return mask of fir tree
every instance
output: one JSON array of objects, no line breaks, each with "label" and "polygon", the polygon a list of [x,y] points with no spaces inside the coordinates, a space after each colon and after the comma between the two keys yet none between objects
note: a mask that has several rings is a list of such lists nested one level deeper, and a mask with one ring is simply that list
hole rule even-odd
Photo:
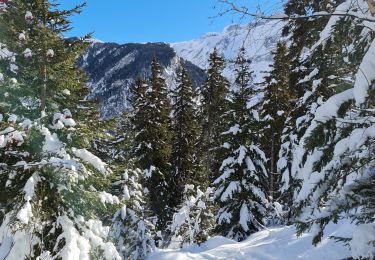
[{"label": "fir tree", "polygon": [[[134,153],[131,149],[134,141],[134,132],[130,121],[137,119],[131,115],[137,112],[137,108],[134,106],[133,111],[124,113],[118,118],[104,121],[108,129],[105,137],[97,138],[94,143],[94,147],[100,157],[104,158],[105,162],[109,164],[113,173],[112,186],[111,193],[119,198],[118,210],[113,220],[111,234],[116,242],[118,251],[124,259],[145,259],[155,248],[155,239],[158,239],[153,221],[154,217],[151,211],[145,191],[146,177],[143,171],[134,167],[135,158]],[[147,83],[139,76],[134,84],[130,89],[131,93],[130,103],[134,105],[141,99],[146,90]],[[139,86],[142,90],[138,89]]]},{"label": "fir tree", "polygon": [[222,74],[225,65],[224,60],[219,54],[216,47],[210,55],[209,62],[209,68],[207,71],[208,78],[206,82],[202,87],[200,91],[202,96],[202,102],[200,114],[202,127],[201,143],[202,151],[204,158],[205,170],[211,180],[214,180],[218,175],[221,162],[220,159],[221,133],[225,131],[224,122],[224,115],[227,111],[227,98],[229,86],[227,79]]},{"label": "fir tree", "polygon": [[144,189],[142,183],[144,183],[142,170],[138,169],[132,170],[126,169],[121,180],[115,183],[115,186],[120,190],[123,203],[121,208],[116,215],[115,221],[113,229],[113,234],[118,243],[118,250],[122,254],[124,259],[133,259],[131,260],[145,259],[149,254],[155,250],[155,243],[154,239],[155,235],[155,227],[148,217],[146,198],[144,194]]},{"label": "fir tree", "polygon": [[[103,226],[102,219],[115,208],[104,198],[109,184],[106,179],[111,173],[101,160],[86,149],[77,149],[79,143],[75,142],[77,134],[77,124],[68,108],[61,106],[73,103],[73,99],[68,98],[68,92],[60,93],[58,88],[63,86],[56,80],[56,86],[51,86],[51,91],[42,91],[49,81],[55,81],[54,76],[63,75],[69,80],[73,89],[79,91],[83,88],[82,72],[75,70],[73,58],[78,53],[68,47],[55,50],[60,52],[58,56],[51,55],[47,56],[52,66],[40,61],[35,61],[32,68],[21,59],[19,64],[14,55],[28,57],[28,52],[18,52],[18,44],[11,41],[24,39],[18,35],[14,38],[14,34],[5,34],[4,40],[10,49],[14,48],[14,54],[10,59],[11,64],[5,75],[2,90],[10,95],[18,91],[17,98],[7,100],[7,95],[1,95],[4,120],[0,125],[2,129],[0,158],[2,162],[0,184],[2,188],[0,205],[2,210],[1,229],[5,231],[1,237],[7,237],[13,246],[8,248],[7,257],[17,259],[40,258],[45,259],[50,258],[71,259],[79,255],[83,258],[121,259],[108,237],[108,227]],[[67,11],[56,10],[56,5],[52,5],[47,1],[28,1],[18,0],[11,2],[6,12],[0,15],[1,25],[13,32],[30,31],[29,41],[35,49],[29,49],[38,55],[46,43],[55,48],[57,43],[66,43],[61,34],[62,28],[67,28],[69,16],[79,10]],[[48,113],[37,116],[45,107]],[[57,19],[53,27],[45,24],[51,24],[53,19]],[[59,62],[60,71],[55,72],[56,67]],[[45,54],[52,54],[48,51],[42,55],[46,61]],[[46,71],[50,77],[45,79]],[[18,79],[11,79],[12,75]],[[18,70],[18,75],[13,74]]]},{"label": "fir tree", "polygon": [[192,183],[203,185],[208,182],[200,174],[198,153],[196,152],[196,148],[198,141],[199,131],[200,131],[196,113],[195,94],[187,71],[182,64],[178,73],[178,80],[177,87],[174,91],[173,118],[173,132],[171,165],[173,165],[170,188],[172,193],[171,200],[171,207],[178,207],[182,202],[183,192],[185,184]]},{"label": "fir tree", "polygon": [[258,146],[257,123],[251,111],[247,108],[247,104],[254,94],[254,85],[252,81],[252,73],[250,70],[250,63],[246,58],[245,48],[242,48],[236,61],[235,67],[236,77],[235,83],[231,92],[231,100],[227,117],[227,131],[223,133],[226,142],[223,146],[225,157],[220,169],[221,176],[214,181],[215,189],[215,198],[220,208],[217,217],[217,225],[216,229],[225,236],[241,241],[247,238],[250,234],[259,230],[263,227],[266,210],[266,192],[264,184],[267,182],[267,174],[265,166],[266,160],[265,155]]},{"label": "fir tree", "polygon": [[[291,39],[291,43],[288,50],[290,63],[289,83],[290,87],[294,94],[293,103],[293,108],[286,120],[281,139],[281,148],[279,152],[278,171],[282,174],[280,190],[281,196],[281,200],[290,207],[293,205],[293,193],[301,183],[293,177],[297,167],[296,163],[292,163],[298,159],[292,154],[298,145],[298,141],[304,135],[305,125],[305,116],[307,113],[306,109],[301,103],[306,98],[305,93],[310,90],[309,86],[305,83],[309,73],[314,69],[309,69],[313,66],[306,62],[307,48],[311,48],[318,39],[327,22],[330,17],[316,17],[311,19],[299,19],[288,21],[283,31],[283,35]],[[331,13],[342,1],[301,1],[289,0],[285,6],[285,13],[288,15],[298,15],[302,16],[314,12],[327,12]],[[323,62],[318,63],[323,64]]]},{"label": "fir tree", "polygon": [[[339,19],[328,28],[333,31],[324,40],[324,45],[322,39],[318,39],[309,56],[305,60],[303,64],[307,69],[307,76],[299,81],[298,86],[306,91],[305,95],[299,99],[291,114],[294,119],[288,119],[290,124],[284,134],[285,143],[289,143],[287,148],[280,152],[281,156],[289,160],[288,166],[285,159],[281,161],[279,167],[283,173],[284,183],[290,183],[285,185],[285,189],[287,193],[292,194],[291,190],[297,194],[302,181],[295,176],[302,171],[301,167],[306,161],[306,156],[302,154],[301,145],[301,141],[307,130],[314,118],[316,110],[334,94],[342,92],[351,86],[354,75],[353,74],[363,55],[364,45],[367,43],[368,37],[358,38],[362,32],[357,28],[352,26],[352,18],[348,17],[344,17]],[[320,146],[323,136],[330,136],[332,131],[336,131],[335,126],[330,126],[328,132],[319,137],[316,144]],[[358,39],[357,45],[362,47],[352,51],[349,51],[353,39]],[[300,150],[297,156],[291,156],[290,153],[296,149]],[[341,35],[351,35],[350,39]]]},{"label": "fir tree", "polygon": [[171,209],[169,206],[169,199],[168,184],[170,180],[170,161],[172,149],[171,148],[171,130],[170,132],[171,121],[170,117],[171,111],[171,107],[166,82],[162,75],[162,70],[155,57],[151,65],[151,77],[146,86],[141,80],[137,80],[134,90],[136,99],[134,106],[136,108],[132,120],[135,132],[135,140],[134,144],[137,161],[137,166],[141,169],[145,170],[147,177],[146,186],[152,211],[158,219],[157,227],[161,230],[165,227],[166,223],[171,217]]},{"label": "fir tree", "polygon": [[[298,147],[300,155],[296,161],[300,166],[296,171],[295,178],[301,181],[301,186],[295,194],[295,208],[297,215],[299,233],[315,225],[319,227],[313,242],[318,243],[321,239],[326,225],[346,216],[362,224],[371,222],[366,213],[369,193],[360,191],[365,182],[371,183],[372,177],[371,173],[373,156],[367,153],[372,151],[372,142],[373,136],[367,134],[373,123],[371,119],[365,123],[361,120],[362,116],[369,116],[365,110],[373,105],[370,100],[373,95],[371,88],[373,78],[368,70],[369,64],[373,64],[373,58],[370,54],[374,37],[370,31],[361,27],[357,21],[350,17],[343,17],[337,20],[332,19],[327,26],[330,31],[323,44],[319,41],[310,61],[318,65],[314,67],[315,71],[307,81],[311,84],[310,79],[314,82],[312,90],[304,103],[307,110],[302,122],[306,125]],[[365,97],[358,93],[365,93],[361,89],[363,85],[368,85]],[[356,7],[348,5],[344,5],[349,11],[354,11]],[[352,255],[356,258],[367,257],[369,255]],[[366,77],[365,83],[362,82],[362,77]],[[325,61],[321,63],[316,62],[320,59]],[[342,35],[350,35],[350,37],[342,37]],[[318,74],[319,80],[314,79]],[[356,100],[356,106],[352,102]],[[344,241],[350,241],[353,237]],[[354,85],[353,90],[349,87]],[[358,210],[362,213],[356,214]]]},{"label": "fir tree", "polygon": [[143,162],[143,157],[148,156],[149,150],[149,146],[147,140],[148,128],[146,128],[149,122],[148,121],[150,114],[151,107],[149,107],[149,98],[148,94],[149,86],[144,79],[140,76],[138,76],[135,82],[129,89],[130,94],[129,103],[131,104],[132,108],[130,115],[130,122],[132,127],[132,131],[134,136],[134,142],[132,146],[131,153],[132,157],[137,158],[140,162],[139,161],[140,166],[147,164]]},{"label": "fir tree", "polygon": [[183,202],[178,211],[174,214],[172,222],[170,226],[171,233],[170,237],[169,246],[171,248],[181,248],[188,245],[197,244],[199,245],[206,241],[214,227],[214,216],[212,212],[213,208],[212,188],[208,188],[204,193],[200,188],[190,184],[186,184],[184,188]]},{"label": "fir tree", "polygon": [[[78,67],[76,59],[86,47],[84,41],[89,35],[77,40],[70,39],[70,40],[65,39],[61,35],[71,29],[69,18],[70,16],[81,12],[83,5],[77,6],[70,10],[59,10],[59,3],[51,3],[45,0],[32,1],[25,0],[21,1],[14,1],[8,3],[15,8],[8,9],[2,16],[1,29],[4,41],[8,48],[19,54],[13,57],[14,62],[16,61],[18,65],[13,66],[13,72],[17,72],[17,78],[19,82],[29,87],[23,95],[29,93],[21,102],[28,105],[29,110],[22,107],[12,107],[13,113],[17,109],[25,115],[31,111],[38,112],[34,107],[39,107],[39,111],[57,111],[56,107],[61,110],[67,106],[73,107],[81,97],[79,93],[85,80],[83,73]],[[12,96],[10,93],[11,100],[16,99],[17,91]],[[65,93],[70,93],[69,99],[64,98]],[[31,118],[39,115],[34,113],[34,115],[27,115]]]},{"label": "fir tree", "polygon": [[[298,82],[306,76],[305,68],[302,64],[300,56],[308,47],[312,45],[319,36],[319,32],[323,29],[328,20],[327,16],[318,18],[306,19],[290,19],[283,29],[283,36],[289,38],[291,42],[288,49],[288,61],[291,67],[289,77],[290,87],[293,91],[293,95],[300,98],[304,93],[304,89],[297,87]],[[322,1],[306,0],[288,0],[284,6],[284,11],[287,16],[305,16],[310,14],[313,12],[321,12],[323,11],[331,13],[336,5],[338,5],[340,1],[336,1],[326,0]]]},{"label": "fir tree", "polygon": [[269,75],[265,78],[265,83],[264,98],[260,115],[263,121],[262,138],[262,147],[268,159],[267,168],[269,175],[269,194],[273,199],[277,199],[278,186],[280,182],[280,175],[277,171],[278,154],[281,146],[281,136],[284,126],[286,118],[292,106],[293,93],[289,86],[289,66],[287,48],[286,44],[282,42],[278,42],[277,49],[274,55],[274,62],[271,66],[272,70]]}]

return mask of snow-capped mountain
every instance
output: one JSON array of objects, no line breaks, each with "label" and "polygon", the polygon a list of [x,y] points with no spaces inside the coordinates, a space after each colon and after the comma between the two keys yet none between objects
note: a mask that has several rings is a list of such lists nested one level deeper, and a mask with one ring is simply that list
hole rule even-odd
[{"label": "snow-capped mountain", "polygon": [[215,33],[208,33],[201,38],[190,41],[176,43],[170,44],[180,56],[203,69],[207,69],[209,55],[215,46],[228,62],[226,70],[224,71],[225,75],[229,80],[233,79],[232,65],[241,47],[245,46],[248,56],[252,61],[252,68],[257,76],[256,81],[258,82],[262,80],[265,71],[269,70],[269,66],[272,61],[272,53],[271,53],[280,37],[284,22],[280,21],[264,21],[250,23],[246,25],[231,25],[226,27],[223,32]]},{"label": "snow-capped mountain", "polygon": [[176,78],[176,73],[180,60],[185,60],[191,78],[196,86],[202,84],[206,76],[204,71],[207,67],[209,55],[215,46],[228,62],[224,72],[230,81],[233,80],[233,61],[236,57],[240,48],[244,46],[247,50],[248,56],[252,61],[252,68],[257,76],[256,81],[261,81],[265,71],[269,70],[269,64],[273,61],[271,52],[279,39],[283,23],[275,21],[263,21],[256,23],[251,23],[247,25],[232,25],[225,28],[223,32],[217,33],[209,33],[201,38],[190,41],[177,43],[152,43],[140,44],[132,43],[126,44],[104,43],[97,41],[93,42],[87,52],[80,61],[81,65],[89,77],[90,97],[99,99],[101,106],[101,115],[105,118],[117,115],[128,107],[127,98],[129,86],[133,83],[136,76],[140,74],[146,77],[150,76],[150,66],[152,57],[156,56],[160,63],[165,69],[164,74],[169,85],[173,88]]}]

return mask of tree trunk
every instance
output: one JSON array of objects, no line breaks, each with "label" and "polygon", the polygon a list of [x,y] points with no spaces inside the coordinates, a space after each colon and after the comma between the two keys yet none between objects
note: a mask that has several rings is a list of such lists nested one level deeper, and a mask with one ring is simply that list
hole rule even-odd
[{"label": "tree trunk", "polygon": [[275,135],[273,132],[271,142],[271,153],[270,170],[270,177],[269,192],[272,198],[273,201],[274,197],[274,177],[275,171],[274,167],[275,163],[275,157],[274,153],[275,147],[274,149],[275,143]]},{"label": "tree trunk", "polygon": [[372,15],[374,16],[375,14],[375,4],[373,0],[369,0],[367,1],[368,3],[369,9]]},{"label": "tree trunk", "polygon": [[45,111],[46,105],[46,97],[47,79],[47,70],[45,65],[44,64],[42,70],[42,74],[43,80],[42,87],[40,95],[41,104],[40,105],[40,109],[42,112]]}]

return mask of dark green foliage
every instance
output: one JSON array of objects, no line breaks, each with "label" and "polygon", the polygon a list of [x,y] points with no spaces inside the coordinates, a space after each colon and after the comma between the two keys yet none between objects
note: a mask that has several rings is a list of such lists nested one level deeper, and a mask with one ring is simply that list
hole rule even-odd
[{"label": "dark green foliage", "polygon": [[205,84],[201,87],[200,92],[202,96],[202,104],[200,110],[200,118],[202,126],[202,132],[200,145],[203,153],[205,170],[211,180],[215,179],[218,175],[218,173],[221,163],[220,152],[220,148],[222,144],[221,133],[225,131],[225,115],[228,109],[228,104],[227,97],[229,89],[229,84],[226,78],[221,75],[225,65],[223,59],[215,48],[214,51],[210,54],[209,63],[209,68],[207,71],[208,78]]},{"label": "dark green foliage", "polygon": [[170,132],[171,121],[170,117],[171,111],[171,105],[168,97],[167,86],[162,75],[162,69],[154,57],[151,66],[152,74],[146,86],[142,79],[138,79],[132,90],[135,110],[132,119],[135,133],[134,152],[137,158],[136,166],[145,171],[147,176],[146,186],[148,190],[151,210],[158,218],[158,228],[162,229],[166,224],[167,220],[171,218],[171,210],[169,206],[169,201],[168,184],[170,180],[170,161],[172,149],[171,144],[171,130]]},{"label": "dark green foliage", "polygon": [[[99,196],[101,192],[110,189],[109,173],[104,169],[99,173],[96,165],[88,163],[75,152],[82,143],[88,149],[94,134],[88,135],[93,130],[86,124],[94,118],[89,116],[91,107],[78,108],[77,101],[85,95],[85,76],[76,64],[76,59],[87,46],[83,39],[77,40],[65,40],[62,34],[70,29],[70,16],[80,12],[83,6],[78,6],[70,10],[62,10],[55,1],[38,0],[34,1],[24,0],[15,0],[10,2],[7,11],[0,15],[0,26],[1,40],[17,58],[1,60],[0,71],[5,77],[5,83],[1,86],[0,101],[3,120],[0,124],[2,132],[1,137],[6,142],[1,142],[1,151],[0,156],[2,160],[0,184],[3,191],[0,206],[2,214],[0,221],[3,228],[9,229],[8,236],[21,232],[26,239],[30,236],[30,255],[21,255],[22,259],[46,257],[46,255],[59,259],[64,249],[74,242],[66,237],[67,232],[74,232],[78,237],[83,235],[86,223],[89,219],[100,225],[104,222],[108,223],[115,209],[112,205],[106,205]],[[68,109],[65,115],[57,114],[66,108],[71,109],[80,118],[85,116],[85,120],[76,125]],[[24,53],[26,49],[31,49],[31,56]],[[88,156],[93,156],[86,150],[80,150]],[[14,238],[14,244],[20,242]],[[10,78],[16,77],[18,82]],[[62,116],[55,120],[56,115]],[[92,251],[102,250],[97,248]]]},{"label": "dark green foliage", "polygon": [[288,60],[289,56],[286,43],[280,41],[274,54],[274,61],[270,75],[266,77],[264,82],[265,88],[264,92],[265,92],[260,114],[262,119],[262,148],[266,154],[266,157],[270,159],[267,164],[267,168],[269,175],[269,188],[268,186],[269,194],[272,198],[277,199],[280,182],[280,175],[277,171],[277,164],[281,142],[282,133],[285,126],[286,119],[293,105],[293,91],[290,87],[289,77],[290,67]]},{"label": "dark green foliage", "polygon": [[220,168],[221,176],[214,181],[216,202],[220,209],[218,213],[216,231],[223,235],[239,241],[246,239],[249,235],[261,229],[264,224],[264,219],[266,212],[266,192],[267,174],[265,166],[266,160],[264,153],[258,148],[258,123],[251,112],[247,107],[247,103],[253,96],[255,92],[250,69],[250,61],[246,59],[245,49],[241,49],[235,64],[236,80],[230,94],[229,109],[226,115],[225,125],[228,130],[222,133],[225,143],[221,149],[224,159]]},{"label": "dark green foliage", "polygon": [[176,207],[182,203],[183,191],[186,183],[188,183],[205,186],[207,182],[207,176],[202,176],[201,171],[199,154],[197,151],[197,146],[200,128],[197,118],[196,106],[196,93],[195,93],[187,71],[182,63],[178,75],[178,81],[177,86],[173,93],[173,97],[174,101],[173,106],[173,120],[172,129],[173,133],[172,144],[172,155],[171,160],[172,170],[170,186],[171,198],[170,207]]},{"label": "dark green foliage", "polygon": [[[288,61],[291,67],[289,77],[290,87],[293,91],[293,95],[296,97],[302,97],[305,92],[303,88],[298,87],[298,82],[307,75],[307,71],[303,69],[301,59],[299,59],[300,55],[303,51],[303,48],[311,46],[319,36],[319,32],[324,28],[329,18],[327,17],[318,17],[320,18],[306,19],[293,19],[288,22],[283,29],[283,36],[289,36],[292,43],[288,49],[289,53]],[[288,0],[284,7],[285,14],[291,16],[300,16],[309,15],[313,12],[322,12],[320,11],[332,12],[337,5],[343,1],[336,1],[326,0],[322,1],[306,0]]]},{"label": "dark green foliage", "polygon": [[[9,49],[18,54],[17,59],[17,80],[22,86],[24,98],[28,98],[28,104],[33,107],[29,111],[29,118],[34,118],[39,115],[34,107],[39,107],[39,111],[47,110],[55,112],[56,110],[71,107],[76,104],[79,98],[76,92],[83,87],[85,79],[83,74],[76,64],[76,58],[83,52],[87,45],[83,42],[86,38],[74,40],[67,40],[62,37],[62,33],[70,30],[70,24],[69,17],[80,12],[83,6],[78,6],[70,10],[59,10],[58,4],[43,0],[21,0],[12,2],[12,7],[7,12],[0,16],[1,22],[1,27],[0,31],[4,33],[3,43],[5,43]],[[33,15],[33,19],[30,21],[24,18],[27,11]],[[24,106],[14,106],[12,103],[12,114],[19,110]],[[62,92],[66,89],[72,93],[68,99]],[[16,91],[8,93],[15,99],[19,98]],[[23,52],[28,49],[31,51],[31,56],[27,57]],[[24,40],[19,39],[22,32],[24,35]]]}]

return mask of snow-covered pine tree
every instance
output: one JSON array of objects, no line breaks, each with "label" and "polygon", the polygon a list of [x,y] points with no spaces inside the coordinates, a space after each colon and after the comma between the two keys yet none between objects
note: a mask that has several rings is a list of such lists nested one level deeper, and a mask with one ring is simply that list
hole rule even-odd
[{"label": "snow-covered pine tree", "polygon": [[254,94],[254,86],[250,69],[250,63],[246,58],[245,49],[242,48],[236,61],[235,67],[236,77],[235,83],[231,90],[229,110],[227,114],[226,125],[227,129],[223,134],[225,142],[222,147],[225,158],[220,168],[220,176],[212,183],[215,187],[215,191],[214,195],[219,207],[216,230],[221,234],[227,237],[240,241],[246,239],[250,234],[263,228],[267,205],[266,194],[267,172],[265,165],[267,161],[265,155],[261,150],[258,145],[259,140],[257,131],[258,123],[251,112],[247,107],[248,102]]},{"label": "snow-covered pine tree", "polygon": [[144,173],[139,169],[125,169],[122,179],[114,184],[120,191],[119,197],[121,197],[122,207],[116,215],[113,230],[113,234],[117,241],[119,251],[122,255],[123,259],[140,260],[145,259],[147,255],[155,250],[155,227],[148,217],[150,213],[148,212],[146,200],[144,193],[144,188],[142,184],[144,183]]},{"label": "snow-covered pine tree", "polygon": [[201,142],[200,144],[204,159],[204,165],[206,173],[211,181],[218,177],[221,163],[221,159],[219,154],[219,150],[221,146],[221,133],[225,131],[224,115],[228,110],[227,106],[228,106],[227,96],[229,91],[229,84],[226,78],[222,74],[225,65],[223,57],[220,56],[217,49],[215,47],[209,58],[209,67],[207,71],[208,78],[205,84],[201,87],[200,92],[202,98],[202,102],[199,113],[202,127]]},{"label": "snow-covered pine tree", "polygon": [[196,104],[196,95],[195,93],[187,71],[182,63],[178,73],[177,86],[173,93],[174,102],[172,107],[173,111],[173,124],[172,128],[173,132],[171,165],[173,165],[170,185],[171,199],[170,206],[176,208],[182,204],[184,192],[184,188],[186,184],[190,184],[201,185],[202,187],[206,187],[208,183],[208,176],[203,174],[200,165],[200,161],[199,154],[196,149],[200,132],[199,123],[197,119]]},{"label": "snow-covered pine tree", "polygon": [[213,209],[213,192],[211,188],[208,188],[203,191],[198,187],[188,183],[184,188],[183,202],[178,211],[174,214],[172,223],[170,227],[171,233],[169,244],[169,248],[181,248],[184,246],[195,244],[200,244],[206,241],[214,227],[214,214],[212,213]]},{"label": "snow-covered pine tree", "polygon": [[[30,107],[39,106],[41,111],[53,111],[60,106],[65,106],[74,107],[81,94],[82,86],[85,79],[84,75],[76,62],[77,57],[86,47],[83,41],[89,37],[89,34],[82,39],[66,39],[60,36],[70,29],[70,24],[69,17],[74,14],[80,12],[84,5],[77,6],[70,10],[59,10],[58,2],[52,3],[50,1],[42,0],[31,1],[25,0],[9,1],[9,5],[17,7],[8,9],[3,15],[4,23],[1,24],[4,37],[3,42],[10,49],[18,54],[13,60],[17,59],[17,67],[12,68],[17,71],[17,77],[18,81],[28,85],[34,94],[37,91],[40,98],[37,102],[31,98],[22,101]],[[69,100],[63,97],[69,95]],[[64,73],[71,69],[71,73]],[[38,111],[31,108],[30,111]],[[22,111],[24,114],[28,111]]]},{"label": "snow-covered pine tree", "polygon": [[[374,138],[373,101],[373,87],[375,66],[374,61],[374,42],[373,29],[362,25],[367,23],[360,18],[371,18],[366,1],[359,1],[354,4],[350,1],[344,1],[337,9],[353,13],[355,16],[330,20],[322,34],[322,39],[316,43],[333,62],[335,66],[331,72],[335,71],[338,74],[326,75],[331,81],[332,87],[336,93],[314,111],[313,118],[300,142],[299,150],[301,166],[296,177],[304,182],[296,197],[296,203],[298,211],[299,233],[312,227],[317,228],[313,243],[318,243],[322,236],[326,225],[331,222],[335,222],[343,218],[349,218],[359,223],[352,236],[348,238],[354,258],[373,258],[375,253],[373,230],[374,225],[370,212],[374,209],[370,204],[372,193],[365,189],[373,182],[374,165],[373,146]],[[350,37],[340,37],[343,35],[350,35]],[[348,85],[355,87],[348,89]],[[334,43],[333,48],[329,43]]]},{"label": "snow-covered pine tree", "polygon": [[[7,259],[26,259],[30,258],[47,259],[96,259],[121,259],[115,247],[109,240],[109,227],[104,227],[102,221],[112,209],[111,203],[117,203],[117,199],[102,190],[110,185],[106,179],[109,173],[105,164],[86,149],[78,149],[75,141],[77,133],[76,124],[69,110],[58,105],[73,103],[67,93],[63,91],[61,82],[54,78],[64,75],[71,83],[72,88],[83,88],[82,74],[75,70],[75,60],[71,57],[76,57],[79,43],[72,50],[67,46],[61,33],[63,29],[69,27],[68,16],[80,10],[64,11],[46,1],[30,1],[16,0],[9,2],[6,12],[0,15],[0,23],[7,33],[0,39],[6,43],[6,47],[16,49],[11,55],[2,55],[12,53],[1,47],[1,74],[4,82],[0,93],[2,114],[0,141],[1,171],[0,177],[1,193],[1,208],[2,212],[0,241],[3,252],[7,255]],[[29,58],[30,51],[17,52],[20,45],[25,42],[21,31],[32,32],[39,30],[46,33],[41,37],[30,32],[28,42],[32,42],[35,50],[29,50],[45,63],[38,61],[30,65],[20,57]],[[58,54],[55,56],[50,52],[39,51],[49,43],[53,46]],[[5,59],[11,62],[9,67],[4,69]],[[44,92],[44,84],[48,84],[50,91]],[[64,63],[57,72],[56,69],[58,63]],[[22,40],[21,44],[13,43]],[[29,77],[23,76],[29,73]]]},{"label": "snow-covered pine tree", "polygon": [[132,128],[132,132],[134,132],[134,142],[132,146],[131,153],[132,157],[140,161],[140,166],[143,162],[143,157],[146,157],[148,155],[150,147],[147,141],[148,128],[146,128],[148,121],[150,110],[148,96],[149,92],[149,85],[142,76],[137,76],[135,82],[130,86],[129,91],[129,102],[132,107],[131,113],[129,115]]},{"label": "snow-covered pine tree", "polygon": [[[299,80],[305,77],[306,70],[303,66],[300,58],[302,53],[304,53],[314,42],[319,36],[319,32],[323,29],[329,18],[327,17],[322,17],[318,19],[292,19],[287,22],[283,29],[282,35],[288,40],[288,62],[290,62],[290,71],[289,75],[290,87],[293,91],[293,95],[296,97],[300,97],[304,94],[304,90],[298,87]],[[332,12],[334,8],[340,1],[325,0],[321,1],[307,0],[287,0],[284,6],[284,11],[287,16],[304,16],[309,15],[314,12]]]},{"label": "snow-covered pine tree", "polygon": [[[301,180],[295,177],[305,159],[301,153],[296,151],[300,151],[299,142],[314,117],[314,113],[319,106],[331,96],[335,93],[341,92],[350,86],[350,77],[343,76],[355,70],[355,66],[359,61],[355,61],[356,57],[361,57],[357,50],[357,54],[349,54],[350,44],[351,40],[341,37],[348,34],[354,35],[359,33],[358,29],[350,26],[350,19],[339,18],[336,22],[331,24],[329,28],[325,28],[321,34],[327,36],[324,40],[321,37],[317,38],[310,51],[301,54],[302,62],[302,67],[305,68],[305,76],[299,80],[297,84],[298,88],[306,90],[304,95],[299,98],[295,107],[289,116],[283,135],[283,144],[280,153],[280,159],[277,166],[282,173],[283,184],[282,189],[285,198],[291,198],[293,192],[298,192]],[[332,34],[333,38],[328,36],[334,28],[337,32]],[[350,55],[354,59],[350,63],[348,59]],[[337,8],[345,8],[343,4]]]},{"label": "snow-covered pine tree", "polygon": [[[138,108],[134,107],[131,111],[124,113],[117,118],[103,121],[107,130],[103,132],[107,135],[97,137],[94,141],[94,147],[95,151],[110,167],[113,173],[111,194],[117,196],[119,199],[118,209],[113,219],[111,234],[116,242],[117,248],[123,259],[145,259],[155,248],[155,242],[154,240],[157,236],[154,224],[152,222],[153,218],[145,192],[145,175],[143,171],[134,167],[134,163],[136,160],[133,149],[134,138],[135,136],[133,126],[130,121],[137,120],[133,115],[138,112]],[[138,102],[143,92],[144,95],[148,85],[141,77],[137,77],[136,81],[130,88],[129,104],[134,105]]]},{"label": "snow-covered pine tree", "polygon": [[267,159],[268,183],[269,183],[268,192],[272,200],[276,200],[279,196],[278,192],[280,184],[281,175],[277,170],[277,166],[278,156],[281,145],[281,137],[283,129],[285,125],[286,118],[292,107],[293,103],[293,91],[290,87],[289,77],[290,67],[289,56],[287,46],[285,42],[279,42],[274,53],[274,60],[271,66],[272,69],[269,75],[265,76],[264,89],[264,96],[260,111],[260,115],[263,129],[261,130],[262,136],[262,149],[266,154]]},{"label": "snow-covered pine tree", "polygon": [[[299,81],[298,85],[306,90],[304,96],[299,99],[293,113],[295,117],[295,129],[290,133],[297,142],[294,146],[290,172],[284,171],[284,178],[285,183],[292,183],[292,189],[298,194],[301,178],[296,178],[296,175],[303,171],[303,166],[306,162],[306,155],[301,141],[313,119],[316,111],[328,98],[347,89],[352,83],[354,77],[353,72],[359,64],[367,41],[367,37],[359,37],[362,32],[357,26],[352,26],[353,18],[347,17],[342,17],[334,22],[329,23],[323,31],[321,36],[311,48],[310,53],[305,55],[304,65],[308,70],[307,76]],[[353,39],[358,40],[358,45],[364,47],[352,50]],[[351,7],[344,3],[336,7],[340,10],[346,10]],[[328,132],[319,137],[318,143],[323,140],[322,136],[330,136]],[[351,40],[341,35],[351,35]],[[331,131],[335,131],[335,127],[331,127]],[[280,166],[284,166],[282,162]]]},{"label": "snow-covered pine tree", "polygon": [[151,66],[151,77],[147,83],[143,83],[141,79],[137,80],[133,90],[135,99],[134,105],[135,109],[132,119],[132,123],[134,126],[135,136],[135,140],[133,145],[135,157],[137,158],[136,166],[145,171],[147,178],[146,182],[151,210],[158,219],[157,224],[158,230],[165,230],[166,224],[172,217],[172,210],[169,206],[170,195],[168,189],[168,184],[170,180],[170,161],[172,149],[171,144],[172,135],[170,130],[171,122],[170,116],[171,114],[171,107],[166,82],[162,75],[162,69],[154,56]]},{"label": "snow-covered pine tree", "polygon": [[[289,39],[288,51],[290,58],[290,74],[289,79],[290,87],[294,92],[294,97],[293,104],[303,97],[307,88],[300,83],[309,73],[306,62],[304,62],[304,57],[308,51],[319,38],[319,34],[324,28],[329,18],[328,16],[314,19],[297,19],[288,21],[283,31],[283,36]],[[282,176],[280,191],[283,204],[291,207],[293,203],[293,192],[300,184],[291,175],[292,170],[293,152],[298,145],[298,141],[303,134],[303,130],[295,126],[300,123],[298,118],[301,118],[305,112],[301,105],[296,105],[287,117],[281,140],[281,148],[279,152],[279,158],[277,167]],[[288,15],[302,16],[310,14],[314,12],[332,12],[341,1],[303,1],[289,0],[285,5],[284,11]],[[292,216],[292,212],[290,212],[289,220]]]}]

